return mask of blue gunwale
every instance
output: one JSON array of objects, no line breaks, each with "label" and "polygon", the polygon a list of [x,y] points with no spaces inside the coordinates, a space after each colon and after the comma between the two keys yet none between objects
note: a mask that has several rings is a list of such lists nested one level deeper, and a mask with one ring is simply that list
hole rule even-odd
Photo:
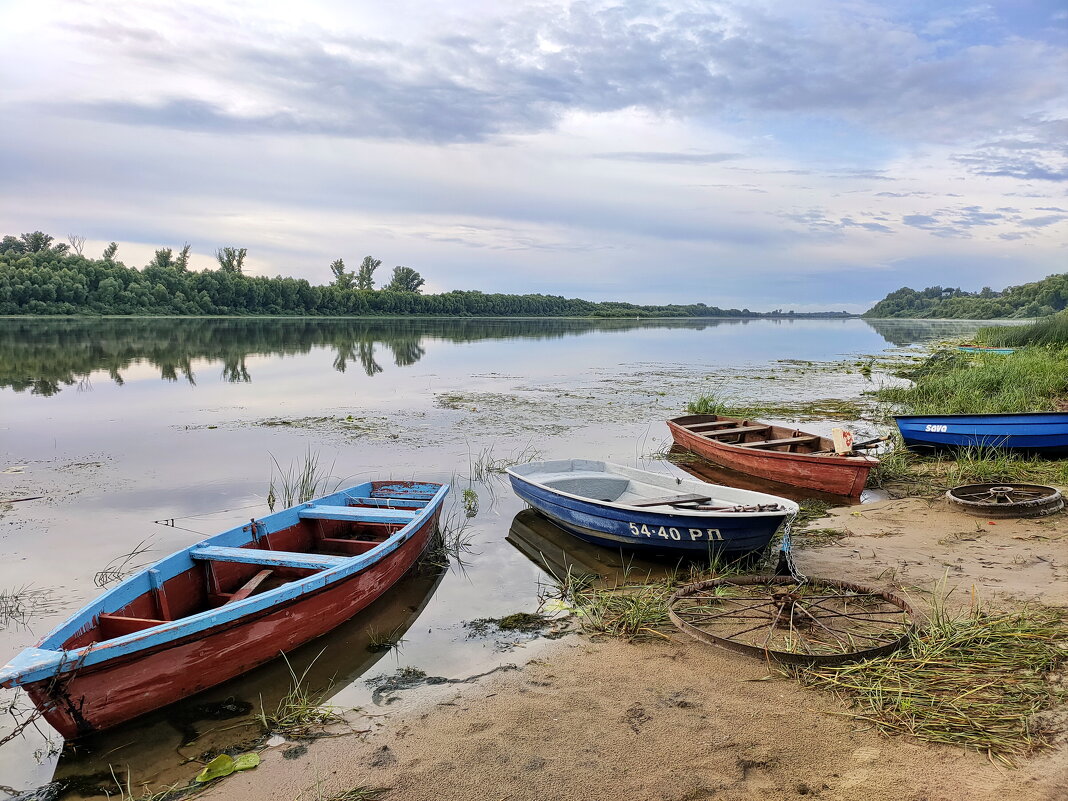
[{"label": "blue gunwale", "polygon": [[[397,492],[398,503],[407,494],[414,500],[426,500],[424,508],[409,512],[409,522],[366,553],[346,558],[336,565],[247,598],[136,632],[76,649],[64,650],[61,644],[91,624],[98,615],[117,611],[152,588],[154,582],[166,581],[194,566],[192,552],[203,547],[239,548],[255,542],[264,535],[298,524],[300,511],[315,505],[342,507],[349,498],[370,495],[373,484],[364,483],[255,520],[256,532],[251,522],[230,529],[189,546],[143,569],[83,607],[41,640],[36,647],[26,649],[0,669],[0,686],[14,687],[46,679],[67,667],[82,669],[169,644],[219,626],[239,623],[318,591],[365,570],[402,546],[441,505],[449,490],[449,484],[422,483]],[[373,513],[370,522],[381,522],[381,510],[367,510]],[[380,487],[379,492],[389,492],[389,487]]]}]

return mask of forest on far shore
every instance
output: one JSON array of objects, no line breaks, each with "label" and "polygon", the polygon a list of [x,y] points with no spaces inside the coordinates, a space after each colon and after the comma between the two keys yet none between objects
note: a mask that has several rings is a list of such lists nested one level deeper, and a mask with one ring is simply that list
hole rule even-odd
[{"label": "forest on far shore", "polygon": [[249,276],[244,273],[245,248],[224,247],[216,251],[217,269],[190,270],[188,244],[176,253],[170,248],[157,249],[153,260],[142,268],[128,267],[117,259],[118,244],[112,242],[98,259],[83,255],[84,237],[69,236],[69,243],[57,243],[53,237],[38,231],[0,239],[0,315],[410,315],[580,317],[850,317],[846,312],[804,313],[778,311],[763,313],[700,304],[641,305],[621,302],[598,302],[540,294],[517,295],[456,290],[439,294],[422,294],[423,276],[409,267],[397,266],[382,288],[375,288],[376,272],[382,261],[367,255],[356,270],[349,270],[340,258],[323,271],[334,278],[329,284],[314,285],[302,278]]},{"label": "forest on far shore", "polygon": [[891,293],[861,316],[869,318],[989,319],[1045,317],[1068,307],[1068,273],[1051,275],[1039,281],[1009,287],[999,292],[986,287],[977,292],[968,292],[959,288],[929,287],[920,291],[905,287]]}]

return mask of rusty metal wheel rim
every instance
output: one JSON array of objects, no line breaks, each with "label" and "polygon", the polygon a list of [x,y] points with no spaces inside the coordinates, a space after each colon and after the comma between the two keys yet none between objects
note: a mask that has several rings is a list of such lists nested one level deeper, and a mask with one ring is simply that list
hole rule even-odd
[{"label": "rusty metal wheel rim", "polygon": [[905,645],[913,627],[911,606],[890,593],[855,584],[828,579],[813,578],[803,582],[788,576],[744,576],[703,581],[680,588],[669,601],[669,617],[679,629],[700,641],[742,653],[790,664],[837,664],[885,655]]},{"label": "rusty metal wheel rim", "polygon": [[1016,517],[1033,517],[1054,514],[1065,507],[1061,493],[1053,487],[1030,484],[1015,484],[1006,482],[1001,484],[984,483],[958,486],[949,490],[945,495],[951,503],[964,511],[979,516]]}]

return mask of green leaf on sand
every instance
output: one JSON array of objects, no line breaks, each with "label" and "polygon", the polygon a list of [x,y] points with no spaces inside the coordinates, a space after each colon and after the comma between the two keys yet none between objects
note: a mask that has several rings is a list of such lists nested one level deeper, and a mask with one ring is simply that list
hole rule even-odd
[{"label": "green leaf on sand", "polygon": [[252,769],[259,765],[260,759],[258,754],[253,751],[239,755],[235,759],[225,754],[220,755],[207,764],[204,768],[195,778],[195,782],[204,783],[227,776],[236,771]]}]

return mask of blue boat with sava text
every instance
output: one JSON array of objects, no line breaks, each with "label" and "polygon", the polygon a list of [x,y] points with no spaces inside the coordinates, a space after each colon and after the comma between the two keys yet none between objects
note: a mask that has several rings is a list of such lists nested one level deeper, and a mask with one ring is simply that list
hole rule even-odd
[{"label": "blue boat with sava text", "polygon": [[1043,456],[1068,457],[1068,412],[1023,413],[895,416],[896,422],[907,447],[916,450],[934,450],[972,447],[993,448]]},{"label": "blue boat with sava text", "polygon": [[532,463],[507,469],[513,490],[524,501],[574,536],[593,544],[648,553],[700,556],[721,552],[736,554],[755,552],[767,547],[783,520],[798,511],[798,504],[785,498],[596,461],[575,459]]}]

